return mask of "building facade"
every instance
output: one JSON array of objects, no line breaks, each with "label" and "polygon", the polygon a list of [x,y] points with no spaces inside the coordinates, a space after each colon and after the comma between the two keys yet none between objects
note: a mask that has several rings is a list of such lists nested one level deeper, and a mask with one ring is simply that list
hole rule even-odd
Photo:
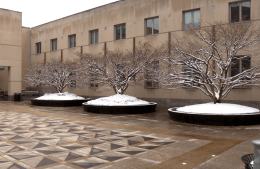
[{"label": "building facade", "polygon": [[[220,22],[225,23],[253,21],[259,25],[260,13],[259,14],[260,5],[260,0],[243,1],[223,0],[124,0],[116,2],[69,16],[47,23],[29,29],[20,27],[15,34],[12,34],[12,38],[19,38],[19,44],[15,47],[17,52],[19,46],[19,51],[22,56],[22,63],[21,67],[26,67],[27,65],[39,62],[48,62],[53,59],[72,60],[77,58],[74,52],[87,53],[101,53],[105,47],[108,50],[123,49],[133,50],[136,42],[140,41],[145,42],[149,42],[154,46],[158,46],[171,40],[176,34],[181,35],[188,29],[187,25],[191,25],[194,27],[205,27]],[[210,99],[197,89],[183,88],[176,92],[169,92],[158,88],[151,83],[129,87],[126,94],[152,101],[157,101],[159,105],[165,107],[203,102]],[[237,88],[230,93],[225,100],[236,102],[242,102],[251,105],[259,105],[260,101],[260,88]],[[75,88],[68,88],[67,91],[84,96],[96,97],[112,95],[114,91],[108,91],[100,93],[96,92],[90,86],[83,89]],[[21,17],[21,13],[9,12]],[[8,88],[14,84],[11,78]],[[6,71],[0,71],[0,74],[8,73]],[[11,89],[11,94],[18,91]],[[26,88],[26,84],[22,84],[22,88]],[[3,14],[0,9],[0,16]],[[0,48],[0,52],[5,51]]]}]

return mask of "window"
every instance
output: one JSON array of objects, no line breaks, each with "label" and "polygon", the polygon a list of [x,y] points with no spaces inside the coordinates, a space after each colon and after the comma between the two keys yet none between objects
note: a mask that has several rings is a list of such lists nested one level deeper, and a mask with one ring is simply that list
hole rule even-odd
[{"label": "window", "polygon": [[237,56],[239,57],[237,57],[232,60],[231,67],[231,72],[230,70],[231,74],[230,72],[231,77],[234,76],[235,76],[240,73],[246,70],[250,69],[251,63],[251,59],[250,57],[244,58]]},{"label": "window", "polygon": [[37,54],[41,53],[41,42],[37,43],[36,44],[36,52]]},{"label": "window", "polygon": [[90,82],[91,80],[90,87],[93,88],[97,88],[98,86],[97,79],[98,81],[98,75],[95,73],[91,73],[91,77]]},{"label": "window", "polygon": [[116,25],[115,28],[115,39],[118,40],[125,39],[126,37],[126,28],[125,24],[120,24],[122,25]]},{"label": "window", "polygon": [[51,42],[51,51],[56,51],[57,49],[57,39],[52,39]]},{"label": "window", "polygon": [[70,35],[69,38],[69,48],[77,47],[76,46],[76,35],[74,34],[75,35]]},{"label": "window", "polygon": [[98,30],[92,30],[94,31],[90,31],[90,44],[97,44],[98,42]]},{"label": "window", "polygon": [[97,79],[98,81],[98,71],[97,73],[94,67],[90,67],[91,71],[90,76],[90,87],[93,88],[97,88],[98,86]]},{"label": "window", "polygon": [[158,70],[159,68],[159,61],[153,61],[149,67],[149,69],[148,67],[145,71],[145,78],[148,80],[145,80],[145,88],[159,88],[159,84],[158,80],[159,76]]},{"label": "window", "polygon": [[146,22],[146,33],[144,34],[148,35],[159,34],[159,17],[155,17],[157,18],[146,19],[145,24]]},{"label": "window", "polygon": [[[187,77],[189,79],[195,79],[195,81],[198,81],[198,78],[199,74],[195,72],[196,71],[190,69],[186,67],[183,68],[184,76]],[[182,86],[186,87],[199,86],[199,84],[194,82],[192,82],[189,80],[185,80],[184,85]],[[188,85],[189,84],[191,85]]]},{"label": "window", "polygon": [[69,82],[70,80],[69,87],[71,88],[76,87],[76,80],[72,80],[75,79],[76,73],[75,72],[71,72],[69,75]]},{"label": "window", "polygon": [[240,2],[232,3],[230,5],[230,22],[233,23],[245,21],[249,21],[251,17],[250,12],[251,14],[251,2],[249,1],[244,2],[246,1],[242,2]]},{"label": "window", "polygon": [[184,20],[183,24],[184,22],[183,29],[186,30],[196,28],[200,28],[200,10],[194,10],[192,11],[188,11],[183,13]]}]

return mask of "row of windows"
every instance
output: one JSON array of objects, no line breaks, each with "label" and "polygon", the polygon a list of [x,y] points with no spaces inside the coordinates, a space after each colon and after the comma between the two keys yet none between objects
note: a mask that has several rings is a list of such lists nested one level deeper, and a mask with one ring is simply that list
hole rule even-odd
[{"label": "row of windows", "polygon": [[[242,1],[244,2],[240,2],[232,3],[230,5],[230,22],[233,23],[245,21],[249,21],[251,17],[250,12],[251,14],[251,2],[249,1]],[[183,30],[187,30],[193,28],[200,28],[201,25],[200,20],[200,11],[198,8],[197,10],[187,11],[183,12]],[[159,34],[159,17],[155,17],[153,18],[145,19],[145,35],[150,35]],[[116,25],[114,26],[115,36],[115,40],[121,40],[126,38],[126,24],[124,23],[125,24]],[[99,42],[98,37],[99,39],[99,34],[98,29],[89,32],[90,36],[90,44],[96,44]],[[69,48],[77,47],[76,46],[76,36],[75,34],[73,35],[69,35]],[[51,51],[53,51],[57,50],[57,39],[52,39],[51,42]],[[41,43],[36,43],[36,53],[41,53]]]}]

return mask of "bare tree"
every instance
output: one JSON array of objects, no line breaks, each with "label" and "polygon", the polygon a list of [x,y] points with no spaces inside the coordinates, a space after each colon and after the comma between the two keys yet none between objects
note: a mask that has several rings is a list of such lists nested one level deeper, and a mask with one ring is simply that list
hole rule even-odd
[{"label": "bare tree", "polygon": [[165,65],[164,70],[160,71],[160,84],[163,88],[170,89],[176,89],[183,86],[195,88],[200,90],[214,101],[214,103],[220,103],[229,94],[231,90],[237,87],[252,87],[259,86],[260,68],[256,58],[260,54],[258,50],[260,42],[260,29],[250,22],[245,23],[231,24],[219,24],[215,26],[207,27],[199,29],[192,29],[186,32],[185,38],[175,37],[170,46],[170,52],[166,50],[166,44],[165,47],[165,51],[161,55]]},{"label": "bare tree", "polygon": [[47,86],[52,86],[60,93],[68,86],[75,86],[78,79],[77,73],[78,67],[76,62],[66,61],[67,62],[62,62],[54,60],[52,60],[52,61],[45,64],[43,63],[36,63],[32,65],[33,66],[27,68],[27,74],[24,76],[23,81],[25,81],[28,85],[33,86],[42,86],[40,85]]},{"label": "bare tree", "polygon": [[84,77],[81,84],[87,85],[93,83],[104,86],[106,87],[101,88],[99,87],[97,91],[102,91],[107,90],[112,88],[117,94],[123,94],[127,89],[129,85],[136,83],[143,79],[142,73],[144,68],[150,64],[154,59],[156,55],[157,51],[148,43],[139,43],[134,52],[126,50],[127,51],[114,50],[116,51],[107,51],[105,56],[101,54],[96,55],[90,54],[83,54],[77,53],[76,55],[80,57],[80,61],[82,66],[80,76]]}]

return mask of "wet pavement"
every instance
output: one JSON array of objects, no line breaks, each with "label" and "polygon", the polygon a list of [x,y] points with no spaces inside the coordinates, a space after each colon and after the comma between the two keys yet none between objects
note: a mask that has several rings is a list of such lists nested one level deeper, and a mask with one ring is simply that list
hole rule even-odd
[{"label": "wet pavement", "polygon": [[32,106],[29,101],[17,102],[2,101],[0,104],[0,169],[46,168],[51,169],[87,168],[100,169],[121,169],[165,168],[185,168],[206,169],[210,168],[214,169],[223,168],[244,168],[244,164],[240,159],[242,155],[253,153],[253,146],[251,141],[259,138],[260,125],[250,126],[225,127],[196,125],[181,123],[170,120],[166,109],[157,108],[155,113],[132,115],[117,115],[97,114],[84,112],[82,107],[73,107],[61,108]]}]

